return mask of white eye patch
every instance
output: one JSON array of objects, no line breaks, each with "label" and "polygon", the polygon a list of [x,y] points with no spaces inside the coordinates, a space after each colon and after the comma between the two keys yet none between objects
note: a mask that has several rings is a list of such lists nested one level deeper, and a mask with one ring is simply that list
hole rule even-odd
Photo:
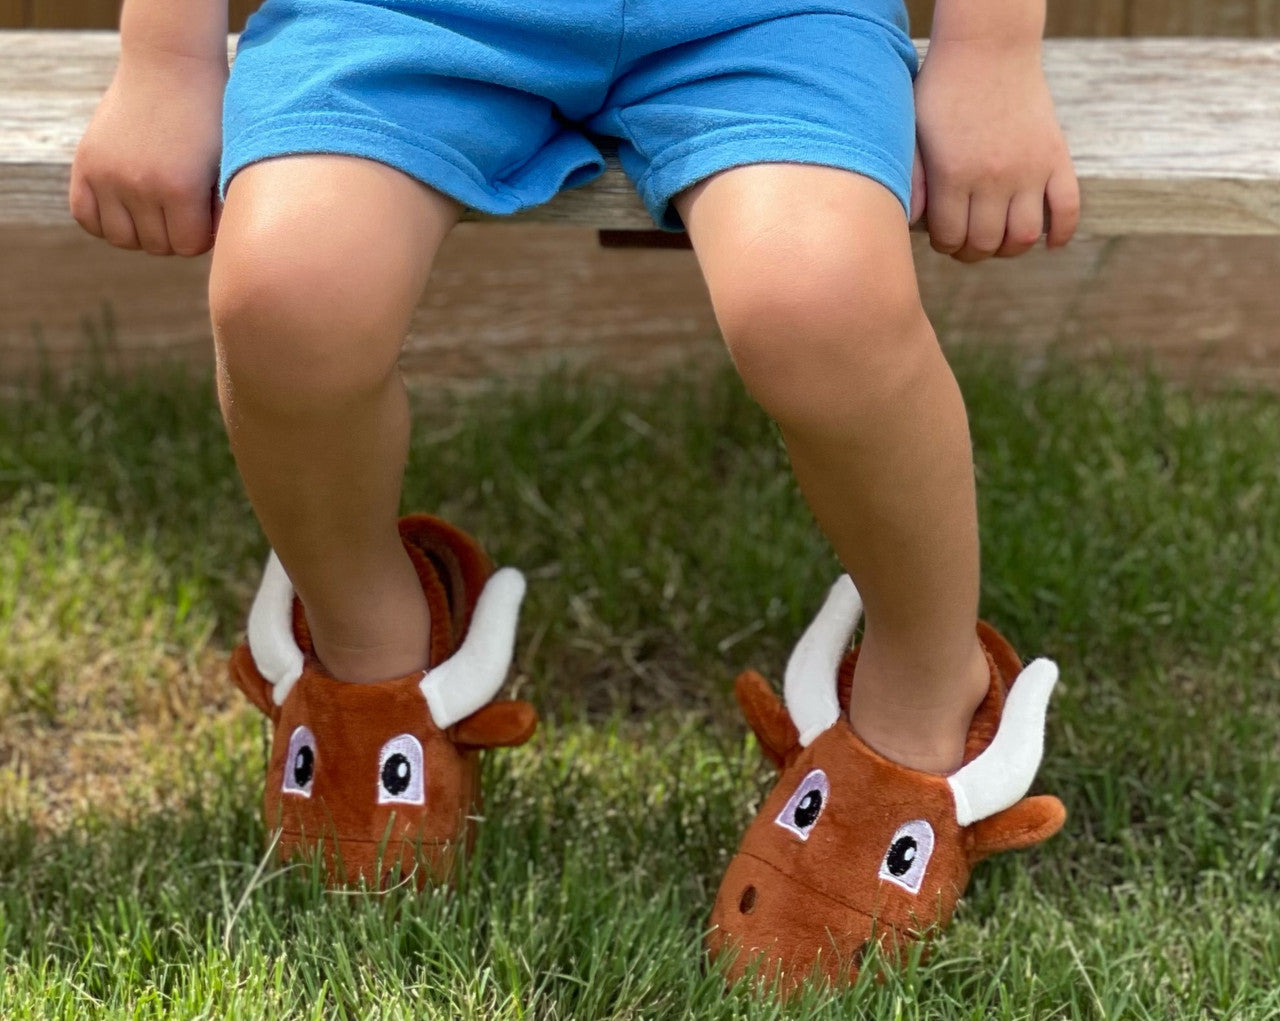
[{"label": "white eye patch", "polygon": [[306,726],[297,726],[291,735],[285,761],[282,785],[282,793],[305,797],[310,797],[314,780],[316,761],[316,741],[311,731]]},{"label": "white eye patch", "polygon": [[879,879],[893,883],[914,894],[919,892],[934,845],[934,831],[926,820],[920,819],[905,823],[895,831],[881,864],[879,872]]},{"label": "white eye patch", "polygon": [[387,741],[380,752],[377,800],[379,804],[392,803],[415,804],[420,805],[424,803],[424,763],[422,747],[417,738],[410,734],[402,734]]},{"label": "white eye patch", "polygon": [[829,785],[825,772],[820,769],[814,769],[807,774],[797,787],[775,820],[775,824],[787,830],[806,842],[829,798]]}]

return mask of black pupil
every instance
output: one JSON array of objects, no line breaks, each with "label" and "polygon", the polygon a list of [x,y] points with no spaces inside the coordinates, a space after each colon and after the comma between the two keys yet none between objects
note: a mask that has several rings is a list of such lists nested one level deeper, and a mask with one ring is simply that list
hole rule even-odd
[{"label": "black pupil", "polygon": [[904,835],[894,842],[889,851],[886,858],[886,865],[889,872],[894,876],[900,877],[909,871],[916,858],[918,846],[914,837]]},{"label": "black pupil", "polygon": [[307,745],[303,745],[297,751],[293,765],[293,777],[296,785],[300,787],[305,786],[312,779],[314,768],[314,754],[312,748]]},{"label": "black pupil", "polygon": [[818,790],[814,789],[807,792],[795,809],[794,818],[797,827],[804,828],[812,826],[816,821],[822,805],[822,793]]},{"label": "black pupil", "polygon": [[381,776],[383,786],[391,795],[398,795],[404,792],[409,786],[411,778],[411,768],[407,757],[399,752],[389,757],[383,765]]}]

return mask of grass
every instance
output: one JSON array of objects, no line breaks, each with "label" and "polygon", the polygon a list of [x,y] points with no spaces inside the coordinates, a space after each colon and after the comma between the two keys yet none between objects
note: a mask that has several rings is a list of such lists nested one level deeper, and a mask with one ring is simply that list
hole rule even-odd
[{"label": "grass", "polygon": [[466,527],[530,576],[514,684],[547,719],[534,744],[487,760],[488,814],[472,864],[457,892],[370,897],[325,893],[311,876],[265,863],[258,811],[264,728],[222,676],[266,552],[233,471],[209,381],[162,373],[134,382],[103,375],[0,403],[0,1018],[695,1018],[1268,1018],[1280,1016],[1280,729],[1280,396],[1234,393],[1188,396],[1148,374],[1056,364],[1024,378],[999,355],[968,354],[957,365],[973,418],[984,535],[984,612],[1026,652],[1052,654],[1064,667],[1038,788],[1061,795],[1071,815],[1065,832],[1041,848],[984,864],[935,956],[877,983],[784,1006],[723,985],[700,964],[699,943],[717,881],[771,775],[732,708],[731,676],[751,664],[778,681],[786,655],[837,570],[795,490],[773,429],[726,373],[644,387],[567,377],[465,397],[420,394],[404,507],[432,509]]}]

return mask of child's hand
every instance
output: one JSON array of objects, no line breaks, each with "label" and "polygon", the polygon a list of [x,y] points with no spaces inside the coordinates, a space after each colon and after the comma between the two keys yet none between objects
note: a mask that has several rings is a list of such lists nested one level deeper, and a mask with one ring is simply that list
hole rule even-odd
[{"label": "child's hand", "polygon": [[227,75],[226,63],[177,56],[153,59],[125,56],[78,147],[72,167],[69,200],[72,215],[84,229],[118,247],[158,254],[198,255],[210,249],[219,211],[215,194],[221,144],[221,106]]},{"label": "child's hand", "polygon": [[912,192],[911,222],[925,214],[933,248],[964,262],[975,262],[993,255],[1005,257],[1026,253],[1045,231],[1049,248],[1064,245],[1074,234],[1080,217],[1078,184],[1041,67],[1039,43],[965,39],[933,42],[916,81],[917,150]]}]

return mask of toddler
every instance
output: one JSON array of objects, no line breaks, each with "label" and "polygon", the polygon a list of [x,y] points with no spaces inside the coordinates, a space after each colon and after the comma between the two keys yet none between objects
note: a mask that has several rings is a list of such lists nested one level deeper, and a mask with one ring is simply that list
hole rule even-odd
[{"label": "toddler", "polygon": [[[291,832],[302,843],[344,816],[328,859],[338,868],[387,839],[390,805],[403,817],[444,797],[443,832],[416,823],[395,837],[451,841],[474,791],[473,750],[528,738],[532,714],[513,702],[487,705],[509,657],[519,587],[465,536],[434,518],[397,519],[410,413],[396,359],[436,253],[464,207],[504,214],[543,202],[604,170],[591,136],[616,136],[621,162],[659,228],[689,233],[727,347],[748,391],[780,427],[801,491],[865,603],[866,631],[856,655],[836,642],[849,667],[838,720],[857,752],[925,783],[969,763],[992,739],[1015,661],[977,621],[979,558],[973,469],[965,406],[919,299],[907,226],[925,215],[933,248],[967,263],[1067,243],[1078,223],[1078,187],[1040,65],[1046,0],[938,0],[927,57],[918,68],[901,0],[268,0],[247,22],[228,81],[225,0],[124,0],[119,68],[76,153],[70,207],[83,228],[119,247],[192,257],[214,247],[209,291],[221,409],[247,494],[274,552],[232,675],[278,726],[267,800],[278,821],[300,804],[313,814]],[[733,896],[739,924],[717,909],[717,925],[740,946],[796,974],[818,960],[824,940],[787,931],[813,922],[782,915],[751,929],[755,900]],[[797,851],[822,831],[822,802],[837,792],[816,786],[781,818]],[[395,713],[410,713],[410,681],[430,706],[429,734],[403,742],[376,691],[398,691]],[[346,779],[364,754],[376,755],[377,810],[344,806],[367,789]],[[866,936],[825,926],[826,942],[855,956]],[[831,869],[856,853],[857,827],[832,845]],[[779,883],[796,882],[789,851],[770,863]],[[484,659],[474,694],[443,707]],[[915,838],[893,850],[899,865],[921,849]]]}]

